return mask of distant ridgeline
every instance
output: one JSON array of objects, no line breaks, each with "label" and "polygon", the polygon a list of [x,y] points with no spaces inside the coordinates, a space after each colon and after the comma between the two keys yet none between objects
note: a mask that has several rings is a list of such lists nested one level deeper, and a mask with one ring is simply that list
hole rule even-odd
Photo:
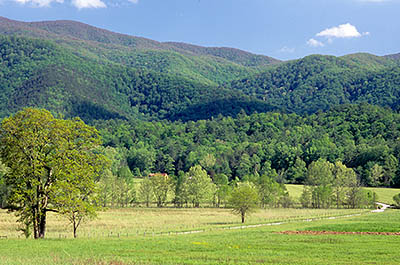
[{"label": "distant ridgeline", "polygon": [[[144,175],[151,172],[164,172],[175,175],[199,163],[208,155],[213,155],[215,164],[207,170],[210,175],[224,174],[230,178],[242,178],[275,170],[277,179],[283,182],[303,183],[302,168],[321,158],[332,162],[339,161],[356,170],[363,183],[369,185],[399,185],[398,163],[400,156],[399,136],[400,54],[381,57],[369,54],[354,54],[340,57],[315,55],[287,62],[230,48],[210,48],[181,43],[165,43],[111,32],[73,21],[58,21],[27,23],[0,18],[0,119],[27,106],[47,109],[65,117],[78,116],[101,130],[106,147],[115,149],[122,158],[120,166],[127,165],[135,175]],[[389,182],[381,180],[373,182],[373,167],[381,167],[382,178],[390,178]]]},{"label": "distant ridgeline", "polygon": [[257,55],[231,48],[210,48],[180,43],[162,43],[151,40],[111,32],[74,21],[56,21],[27,23],[0,18],[0,50],[1,54],[0,85],[1,90],[0,113],[2,117],[26,106],[42,107],[67,116],[79,116],[87,121],[118,118],[123,119],[138,118],[144,120],[158,120],[163,119],[187,121],[212,118],[219,115],[236,116],[242,109],[247,113],[274,111],[302,114],[323,111],[340,104],[365,102],[376,105],[385,106],[397,110],[400,90],[399,55],[381,57],[368,54],[356,54],[340,57],[315,55],[292,61],[284,62],[265,56]]}]

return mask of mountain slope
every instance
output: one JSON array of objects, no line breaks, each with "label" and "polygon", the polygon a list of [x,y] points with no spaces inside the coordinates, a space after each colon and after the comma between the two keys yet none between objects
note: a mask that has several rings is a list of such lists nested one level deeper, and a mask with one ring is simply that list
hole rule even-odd
[{"label": "mountain slope", "polygon": [[[152,119],[190,119],[209,118],[213,115],[218,115],[224,109],[232,109],[232,102],[238,101],[242,102],[242,106],[252,112],[261,108],[253,109],[253,102],[259,102],[242,93],[195,81],[169,74],[131,68],[121,65],[104,61],[99,64],[98,60],[85,58],[75,55],[69,50],[57,45],[50,41],[17,37],[8,37],[0,36],[0,92],[0,113],[2,117],[27,106],[41,107],[70,116],[79,116],[88,121],[95,119],[129,118]],[[193,106],[203,106],[217,101],[225,103],[219,105],[222,109],[210,114],[206,109],[198,108],[196,112],[188,115],[186,109],[193,109]],[[240,112],[236,105],[234,110],[227,113]],[[263,110],[268,110],[266,105]]]},{"label": "mountain slope", "polygon": [[278,60],[265,56],[251,54],[237,49],[223,48],[209,48],[185,44],[171,43],[162,43],[148,39],[116,33],[94,27],[83,23],[72,21],[19,22],[0,17],[0,33],[6,35],[15,35],[52,40],[80,56],[102,60],[106,59],[110,61],[152,71],[175,74],[193,80],[211,84],[221,84],[256,73],[272,64],[279,63]]},{"label": "mountain slope", "polygon": [[272,111],[291,112],[300,114],[324,111],[341,104],[365,102],[388,107],[400,110],[400,67],[394,56],[382,57],[364,53],[353,54],[340,57],[315,55],[288,62],[280,62],[269,57],[257,55],[231,48],[209,48],[181,43],[162,43],[146,39],[115,33],[77,22],[67,21],[33,22],[29,23],[0,18],[0,116],[3,117],[25,106],[43,107],[68,116],[80,116],[88,121],[99,119],[147,119],[194,120],[211,118],[219,115],[234,116],[244,110],[248,113]]},{"label": "mountain slope", "polygon": [[384,56],[384,57],[392,59],[398,61],[400,61],[400,53],[396,53],[398,54],[393,54]]},{"label": "mountain slope", "polygon": [[400,91],[400,81],[397,76],[399,68],[393,60],[367,54],[355,54],[341,57],[314,55],[286,63],[268,71],[242,80],[232,82],[230,87],[249,95],[253,95],[276,108],[297,113],[313,113],[326,110],[336,105],[350,103],[367,102],[397,109],[399,102],[396,98]]}]

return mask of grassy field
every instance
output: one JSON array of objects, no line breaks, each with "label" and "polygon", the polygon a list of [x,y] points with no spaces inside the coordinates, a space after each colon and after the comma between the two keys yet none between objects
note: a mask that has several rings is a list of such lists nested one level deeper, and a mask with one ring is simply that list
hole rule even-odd
[{"label": "grassy field", "polygon": [[[264,264],[268,263],[277,264],[397,264],[400,257],[398,253],[398,247],[400,243],[400,236],[366,235],[310,235],[304,234],[296,235],[280,234],[281,231],[323,230],[342,231],[384,231],[388,232],[399,231],[400,211],[390,210],[383,213],[364,213],[358,216],[316,220],[312,221],[293,221],[277,225],[238,229],[209,229],[204,232],[195,234],[167,234],[151,236],[138,235],[115,237],[98,237],[94,238],[29,240],[21,239],[0,239],[0,264],[185,264]],[[148,209],[137,212],[141,209],[113,210],[102,216],[102,220],[95,221],[90,225],[100,227],[106,223],[117,225],[119,219],[125,220],[130,219],[124,217],[128,211],[133,211],[133,218],[140,222],[150,220],[158,224],[158,220],[173,219],[175,228],[182,221],[178,218],[195,220],[202,219],[196,225],[202,226],[210,220],[224,220],[226,212],[216,216],[204,217],[212,211],[208,209],[200,209],[196,212],[186,211],[191,217],[174,216],[168,209]],[[271,220],[275,220],[276,216],[292,216],[291,211],[270,210]],[[304,216],[313,217],[321,212],[303,212]],[[236,225],[235,218],[231,218],[232,225]],[[333,211],[333,216],[338,213]],[[295,215],[302,214],[298,211]],[[211,226],[216,224],[207,224]]]},{"label": "grassy field", "polygon": [[[367,190],[372,190],[377,193],[378,197],[378,201],[381,202],[385,203],[390,204],[394,203],[393,198],[393,196],[399,193],[400,193],[400,189],[388,188],[372,188],[368,187]],[[290,195],[291,196],[297,200],[299,199],[302,193],[303,189],[303,185],[286,184],[287,189]]]},{"label": "grassy field", "polygon": [[[78,236],[90,238],[118,236],[122,237],[142,235],[158,235],[162,233],[172,233],[197,230],[201,229],[214,230],[240,225],[240,220],[239,216],[233,215],[230,209],[200,208],[129,208],[124,208],[120,209],[112,209],[98,213],[98,218],[81,225],[78,230]],[[355,210],[349,211],[344,209],[262,209],[257,212],[249,216],[246,220],[246,224],[262,224],[274,222],[291,221],[301,220],[311,218],[321,218],[329,216],[336,216],[345,215],[349,213],[361,213],[369,210]],[[51,238],[68,238],[72,237],[72,232],[71,227],[65,219],[49,212],[47,223],[46,237]],[[0,212],[0,236],[6,236],[9,238],[15,238],[22,237],[22,233],[17,231],[18,227],[15,217],[4,210]]]},{"label": "grassy field", "polygon": [[388,188],[372,188],[369,187],[364,189],[371,190],[377,193],[378,197],[378,201],[381,202],[389,204],[393,204],[394,203],[393,198],[393,196],[399,193],[400,193],[400,189]]}]

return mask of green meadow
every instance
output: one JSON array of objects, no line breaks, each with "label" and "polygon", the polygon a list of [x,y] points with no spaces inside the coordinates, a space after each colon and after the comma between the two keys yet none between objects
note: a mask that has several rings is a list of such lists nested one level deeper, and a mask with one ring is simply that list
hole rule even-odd
[{"label": "green meadow", "polygon": [[[302,234],[279,234],[284,231],[387,232],[400,232],[400,210],[389,210],[382,213],[372,213],[366,210],[357,210],[269,209],[261,210],[250,216],[245,226],[241,226],[239,218],[226,209],[180,209],[132,208],[130,209],[114,209],[99,213],[99,218],[82,225],[78,239],[72,239],[71,229],[64,220],[51,215],[48,224],[47,238],[43,240],[23,239],[15,234],[8,233],[7,238],[0,239],[0,264],[398,264],[400,257],[398,250],[400,236],[391,235],[329,234],[316,235]],[[16,228],[13,217],[3,211],[0,215],[0,236]],[[182,232],[194,231],[192,234]],[[264,224],[259,227],[253,224]]]}]

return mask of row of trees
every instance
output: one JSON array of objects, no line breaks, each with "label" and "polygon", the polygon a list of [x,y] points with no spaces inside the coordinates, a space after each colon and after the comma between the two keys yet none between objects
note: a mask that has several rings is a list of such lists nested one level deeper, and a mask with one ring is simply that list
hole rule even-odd
[{"label": "row of trees", "polygon": [[152,174],[142,179],[126,180],[116,176],[103,178],[99,181],[100,187],[100,201],[103,207],[122,207],[142,204],[148,207],[154,204],[158,207],[164,207],[168,204],[172,204],[176,207],[198,207],[202,206],[223,207],[229,207],[229,199],[232,195],[232,191],[239,183],[250,182],[256,189],[259,196],[259,201],[257,202],[260,207],[288,207],[292,206],[294,202],[289,196],[284,184],[280,184],[268,175],[258,176],[249,176],[245,182],[238,179],[231,181],[224,175],[217,175],[212,178],[208,175],[206,170],[199,165],[190,168],[186,173],[182,172],[177,176],[160,173]]},{"label": "row of trees", "polygon": [[243,180],[236,179],[229,182],[227,175],[216,175],[212,179],[206,170],[199,165],[190,168],[188,172],[182,172],[177,176],[159,173],[149,175],[136,184],[132,182],[116,176],[106,186],[104,180],[100,180],[101,190],[101,201],[103,206],[114,206],[123,207],[130,205],[142,204],[148,207],[154,204],[158,207],[163,207],[172,204],[176,207],[198,207],[202,206],[225,207],[231,207],[229,201],[232,196],[234,188],[241,183],[250,183],[258,195],[257,203],[258,207],[291,207],[299,204],[303,207],[310,208],[355,208],[374,207],[377,198],[375,193],[362,189],[355,171],[340,162],[332,163],[322,159],[311,164],[306,171],[306,184],[299,202],[290,197],[285,185],[276,181],[278,175],[274,169],[269,168],[268,173],[261,175],[249,175]]},{"label": "row of trees", "polygon": [[321,159],[309,165],[306,183],[300,201],[303,207],[322,208],[328,208],[333,205],[338,208],[374,207],[377,197],[375,193],[371,191],[362,190],[360,183],[354,170],[350,168],[347,168],[342,162],[331,163],[325,160]]}]

